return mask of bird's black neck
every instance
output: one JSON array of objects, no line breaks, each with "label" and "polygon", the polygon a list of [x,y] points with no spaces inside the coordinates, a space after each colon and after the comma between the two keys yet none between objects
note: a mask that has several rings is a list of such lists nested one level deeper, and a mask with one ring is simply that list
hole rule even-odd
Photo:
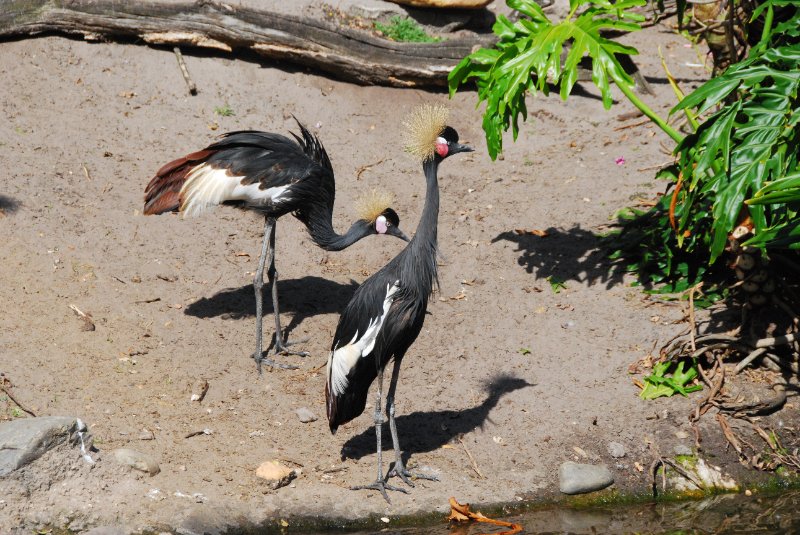
[{"label": "bird's black neck", "polygon": [[423,163],[423,169],[426,179],[426,195],[425,202],[416,233],[408,247],[410,253],[403,267],[404,271],[410,270],[408,280],[413,280],[419,292],[427,297],[438,283],[436,260],[437,248],[439,204],[438,169],[441,158],[435,157]]},{"label": "bird's black neck", "polygon": [[320,208],[309,213],[302,219],[306,226],[313,241],[320,247],[328,251],[339,251],[348,247],[363,238],[373,233],[372,227],[368,222],[361,220],[356,221],[345,234],[338,234],[332,226],[332,214],[330,210]]}]

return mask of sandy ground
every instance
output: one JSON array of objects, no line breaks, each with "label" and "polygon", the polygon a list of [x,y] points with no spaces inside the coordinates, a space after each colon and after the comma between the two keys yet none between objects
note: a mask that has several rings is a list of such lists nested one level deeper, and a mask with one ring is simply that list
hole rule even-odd
[{"label": "sandy ground", "polygon": [[[18,399],[38,415],[79,415],[94,433],[98,462],[92,469],[72,451],[55,450],[6,482],[0,525],[29,529],[50,524],[78,530],[99,525],[196,531],[229,525],[269,525],[298,516],[349,519],[446,510],[449,495],[475,504],[558,498],[558,466],[565,460],[608,463],[622,492],[646,492],[654,444],[666,453],[679,444],[693,446],[687,415],[694,400],[641,401],[627,368],[683,329],[684,310],[647,297],[626,278],[609,275],[594,234],[607,230],[615,211],[663,191],[652,170],[670,159],[659,146],[668,139],[649,124],[622,129],[617,117],[634,109],[623,99],[606,112],[591,87],[563,102],[556,97],[530,99],[530,119],[515,144],[508,139],[504,160],[493,162],[487,156],[474,92],[462,92],[449,101],[444,93],[350,85],[297,68],[220,55],[185,53],[200,94],[189,97],[172,51],[135,45],[91,43],[52,36],[0,44],[0,160],[3,164],[0,258],[0,367]],[[285,216],[278,225],[277,262],[284,327],[312,356],[282,358],[301,367],[257,375],[251,356],[254,344],[252,279],[264,224],[255,216],[224,207],[201,219],[141,215],[144,185],[163,163],[209,144],[220,132],[251,128],[286,133],[294,129],[291,113],[312,128],[324,142],[338,176],[334,226],[344,230],[354,217],[353,200],[366,189],[391,190],[405,232],[413,234],[423,202],[424,182],[420,166],[401,151],[400,124],[408,110],[423,102],[449,102],[452,125],[477,151],[450,159],[441,167],[441,291],[432,298],[424,330],[405,358],[398,394],[398,426],[411,466],[439,475],[441,482],[418,482],[408,495],[393,493],[390,506],[376,492],[346,489],[373,480],[376,457],[370,410],[332,436],[324,419],[324,367],[338,316],[357,285],[401,250],[398,239],[372,237],[339,254],[316,249],[297,220]],[[690,89],[706,77],[695,51],[661,25],[629,38],[641,51],[640,66],[657,93],[647,101],[664,114],[675,102],[657,61],[660,45],[674,73]],[[104,458],[108,450],[125,446],[155,456],[162,472],[152,477],[124,470]],[[257,465],[272,458],[303,472],[290,486],[272,492],[254,475]],[[202,403],[190,402],[191,385],[201,378],[211,385]],[[719,449],[714,461],[735,472],[736,456]],[[606,447],[611,440],[625,445],[626,457],[612,460]],[[304,425],[294,412],[307,406],[321,419]],[[97,329],[88,332],[70,304],[91,316]],[[7,399],[0,401],[3,417],[22,416]],[[548,237],[514,233],[514,229],[547,230]],[[560,293],[551,290],[550,276],[566,281]],[[228,105],[236,114],[222,117],[214,109]],[[213,433],[186,437],[205,428]]]}]

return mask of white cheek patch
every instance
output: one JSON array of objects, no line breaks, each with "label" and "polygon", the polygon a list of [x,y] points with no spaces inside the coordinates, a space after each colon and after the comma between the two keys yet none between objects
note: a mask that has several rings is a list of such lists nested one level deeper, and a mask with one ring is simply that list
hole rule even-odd
[{"label": "white cheek patch", "polygon": [[449,151],[448,141],[442,137],[437,137],[435,145],[435,149],[437,153],[440,157],[446,157]]},{"label": "white cheek patch", "polygon": [[384,234],[388,231],[388,226],[387,221],[385,216],[379,216],[376,220],[375,225],[376,231],[380,234]]},{"label": "white cheek patch", "polygon": [[185,217],[197,216],[226,201],[244,201],[247,205],[257,206],[273,203],[282,202],[288,200],[285,195],[288,185],[265,189],[260,189],[260,183],[244,185],[241,182],[244,176],[234,176],[229,174],[227,170],[215,168],[204,163],[193,169],[189,174],[181,190],[182,205],[181,211]]},{"label": "white cheek patch", "polygon": [[359,359],[369,355],[373,350],[377,336],[392,304],[394,295],[399,289],[399,280],[392,285],[387,285],[387,291],[384,300],[381,315],[372,319],[362,337],[357,332],[349,344],[336,349],[329,355],[328,364],[328,382],[330,386],[330,392],[335,396],[343,394],[348,386],[347,374],[357,365]]}]

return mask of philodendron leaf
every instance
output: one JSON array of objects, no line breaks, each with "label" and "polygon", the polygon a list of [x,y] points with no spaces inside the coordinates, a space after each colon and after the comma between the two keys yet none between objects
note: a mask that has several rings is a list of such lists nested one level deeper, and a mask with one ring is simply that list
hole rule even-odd
[{"label": "philodendron leaf", "polygon": [[[628,10],[644,5],[647,0],[623,0],[614,4],[607,0],[572,0],[572,11],[582,4],[588,4],[587,8],[574,20],[572,14],[566,19],[557,23],[551,22],[534,0],[508,0],[507,4],[521,15],[520,21],[513,23],[501,15],[492,29],[500,39],[492,49],[480,49],[466,57],[451,72],[447,80],[451,97],[459,86],[471,81],[477,84],[479,103],[486,102],[483,125],[490,157],[494,160],[502,150],[503,133],[511,128],[515,139],[519,128],[519,117],[526,118],[525,97],[538,90],[547,95],[550,85],[560,86],[560,94],[565,100],[576,82],[578,65],[582,58],[588,56],[592,62],[592,80],[600,90],[605,108],[609,108],[613,101],[610,88],[611,82],[632,88],[634,82],[621,66],[617,56],[638,54],[636,49],[602,37],[601,31],[610,30],[626,32],[638,30],[641,16]],[[564,60],[562,52],[568,48],[569,52]]]}]

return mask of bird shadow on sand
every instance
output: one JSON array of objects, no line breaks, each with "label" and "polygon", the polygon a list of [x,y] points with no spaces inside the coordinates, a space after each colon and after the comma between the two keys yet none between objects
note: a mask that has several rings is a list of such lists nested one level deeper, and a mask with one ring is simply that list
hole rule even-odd
[{"label": "bird shadow on sand", "polygon": [[609,258],[608,252],[603,245],[604,237],[576,226],[567,230],[548,228],[544,237],[531,234],[519,234],[513,231],[506,231],[496,236],[491,242],[507,241],[515,244],[519,253],[518,264],[538,280],[553,279],[563,281],[573,280],[586,283],[591,286],[597,284],[604,284],[609,288],[624,283],[624,271],[620,263]]},{"label": "bird shadow on sand", "polygon": [[[397,429],[405,463],[411,455],[435,450],[449,443],[454,439],[483,427],[486,421],[491,421],[488,414],[495,408],[502,397],[519,389],[536,385],[523,379],[509,375],[499,375],[486,381],[485,387],[486,397],[480,404],[466,409],[416,412],[406,415],[396,416]],[[375,424],[371,424],[365,431],[347,440],[342,447],[342,458],[358,459],[374,453],[376,448]],[[384,451],[391,450],[392,444],[387,424],[382,425]],[[374,409],[369,409],[370,417]]]},{"label": "bird shadow on sand", "polygon": [[[288,324],[282,322],[285,337],[307,318],[321,314],[340,313],[350,300],[359,285],[353,279],[347,285],[317,276],[306,276],[298,279],[278,280],[279,307],[282,315],[287,312],[292,313],[291,319]],[[255,316],[255,299],[253,286],[249,284],[241,287],[223,290],[208,298],[201,298],[186,307],[185,314],[201,318],[221,317],[227,319],[238,319]],[[271,292],[271,286],[266,281],[263,290],[263,300],[265,324],[265,334],[271,331],[273,310]]]}]

